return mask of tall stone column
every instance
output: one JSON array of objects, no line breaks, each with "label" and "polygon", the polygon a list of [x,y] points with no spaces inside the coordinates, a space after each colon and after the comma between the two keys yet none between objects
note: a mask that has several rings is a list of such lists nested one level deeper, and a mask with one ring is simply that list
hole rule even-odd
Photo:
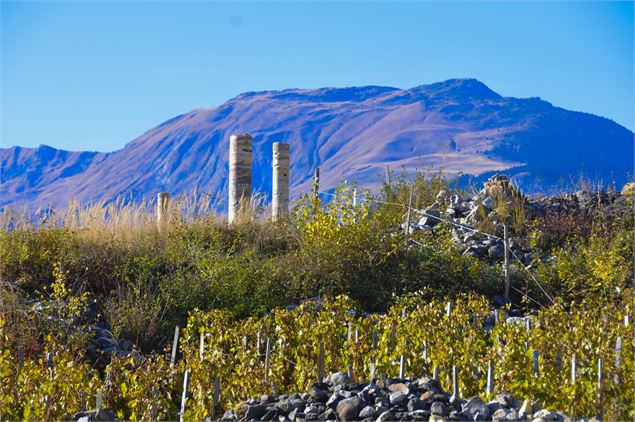
[{"label": "tall stone column", "polygon": [[231,225],[238,215],[246,209],[250,202],[251,196],[252,164],[252,136],[248,134],[233,135],[230,137],[229,170],[229,192],[228,215],[228,221]]},{"label": "tall stone column", "polygon": [[276,221],[287,217],[289,210],[289,183],[290,147],[288,143],[275,142],[273,145],[273,165],[272,188],[272,220]]}]

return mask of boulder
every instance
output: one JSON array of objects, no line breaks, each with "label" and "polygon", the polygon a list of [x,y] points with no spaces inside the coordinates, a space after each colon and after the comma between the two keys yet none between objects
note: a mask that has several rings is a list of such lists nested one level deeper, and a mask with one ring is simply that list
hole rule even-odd
[{"label": "boulder", "polygon": [[363,404],[363,401],[358,397],[352,397],[340,401],[337,406],[336,410],[339,420],[348,421],[356,420],[358,417]]},{"label": "boulder", "polygon": [[346,384],[350,382],[350,378],[348,374],[345,372],[336,372],[332,374],[331,374],[328,379],[328,383],[332,385]]},{"label": "boulder", "polygon": [[474,396],[467,401],[463,406],[462,412],[471,420],[476,420],[476,415],[480,414],[482,418],[486,419],[489,417],[490,413],[489,407],[477,396]]},{"label": "boulder", "polygon": [[447,416],[448,412],[446,407],[444,403],[439,401],[435,401],[431,406],[430,410],[432,415],[441,416]]}]

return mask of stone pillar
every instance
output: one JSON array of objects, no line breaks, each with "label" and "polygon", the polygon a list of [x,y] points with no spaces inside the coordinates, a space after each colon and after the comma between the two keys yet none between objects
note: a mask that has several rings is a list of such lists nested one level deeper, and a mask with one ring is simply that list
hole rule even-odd
[{"label": "stone pillar", "polygon": [[251,196],[252,162],[252,137],[248,134],[232,135],[230,139],[229,168],[229,191],[228,214],[228,221],[231,225],[240,213],[245,211],[250,202]]},{"label": "stone pillar", "polygon": [[167,192],[160,192],[157,197],[157,205],[156,209],[157,219],[157,224],[159,228],[163,229],[169,224],[170,216],[170,194]]},{"label": "stone pillar", "polygon": [[273,165],[272,188],[272,220],[276,221],[287,217],[289,210],[289,176],[290,154],[290,148],[288,143],[275,142],[273,145]]}]

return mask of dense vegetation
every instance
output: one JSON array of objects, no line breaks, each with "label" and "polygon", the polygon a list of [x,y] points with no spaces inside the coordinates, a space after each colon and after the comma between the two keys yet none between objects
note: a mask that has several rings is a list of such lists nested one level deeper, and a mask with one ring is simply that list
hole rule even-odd
[{"label": "dense vegetation", "polygon": [[[239,397],[266,390],[260,380],[245,380],[260,362],[253,354],[228,361],[213,353],[234,354],[243,334],[266,333],[285,320],[288,327],[271,335],[288,338],[288,359],[300,362],[294,370],[274,360],[279,388],[302,388],[315,376],[315,341],[341,331],[345,307],[355,307],[361,312],[391,311],[378,325],[398,323],[414,345],[432,332],[430,364],[445,369],[456,360],[475,363],[481,372],[490,358],[502,367],[497,385],[522,395],[533,395],[565,410],[567,400],[578,399],[581,412],[592,412],[595,394],[590,394],[593,360],[603,355],[610,369],[617,334],[632,346],[632,329],[619,328],[620,318],[629,313],[632,320],[633,216],[630,197],[626,207],[598,207],[582,212],[551,212],[537,220],[521,208],[499,207],[511,230],[512,239],[531,245],[535,258],[530,271],[536,282],[521,267],[512,266],[513,306],[528,311],[548,302],[537,280],[557,304],[540,309],[544,327],[530,335],[544,361],[543,378],[553,370],[553,346],[561,344],[564,361],[582,349],[583,382],[567,390],[557,382],[541,383],[531,376],[530,366],[518,364],[531,356],[531,348],[525,349],[526,333],[506,325],[496,340],[468,326],[470,316],[484,317],[485,298],[504,291],[501,266],[462,254],[452,245],[451,228],[443,223],[434,230],[414,232],[409,242],[401,229],[412,185],[414,208],[424,209],[435,201],[439,190],[451,188],[443,175],[418,174],[413,180],[401,175],[379,194],[354,201],[352,188],[343,185],[329,201],[307,196],[298,201],[289,220],[275,223],[246,218],[229,227],[202,203],[190,200],[175,204],[170,225],[159,230],[146,204],[113,203],[109,205],[73,206],[61,213],[47,212],[34,219],[24,212],[4,210],[0,235],[0,325],[2,389],[3,409],[10,409],[2,418],[64,417],[79,409],[83,391],[91,398],[106,374],[112,387],[107,402],[126,417],[140,418],[147,409],[152,385],[157,387],[166,412],[175,406],[178,381],[186,366],[193,372],[193,390],[201,407],[191,410],[197,418],[210,411],[209,398],[213,377],[202,378],[199,371],[224,376],[225,404],[234,404]],[[95,323],[105,324],[117,337],[130,339],[145,356],[144,363],[114,359],[108,368],[94,367],[84,356]],[[333,371],[352,359],[361,375],[374,355],[385,373],[404,348],[397,343],[389,349],[367,353],[368,342],[353,348],[332,344],[340,355],[327,354],[327,363]],[[271,310],[312,298],[343,295],[354,301],[317,316],[318,325],[307,331],[299,326],[305,322],[293,313]],[[612,402],[626,404],[614,414],[628,415],[633,407],[626,397],[632,389],[632,347],[624,346],[623,369],[627,382],[610,389]],[[168,344],[175,325],[187,326],[184,357],[173,376],[161,350]],[[471,294],[466,304],[456,307],[460,323],[447,324],[434,315],[445,300],[454,300],[462,294]],[[203,324],[207,333],[215,332],[209,358],[200,363],[194,356],[196,333]],[[16,347],[23,346],[27,360],[16,385],[7,385],[4,379],[16,377]],[[56,377],[47,381],[42,356],[47,350],[56,353]],[[483,377],[473,382],[466,377],[465,394],[483,390]],[[416,310],[408,322],[397,322],[397,313],[403,305]],[[367,337],[372,318],[352,319]],[[54,396],[57,404],[45,416],[44,395]],[[413,371],[422,366],[414,348],[409,364]],[[483,220],[480,229],[492,230],[491,223]],[[415,294],[418,299],[404,302],[408,294]],[[472,337],[469,347],[460,343]]]}]

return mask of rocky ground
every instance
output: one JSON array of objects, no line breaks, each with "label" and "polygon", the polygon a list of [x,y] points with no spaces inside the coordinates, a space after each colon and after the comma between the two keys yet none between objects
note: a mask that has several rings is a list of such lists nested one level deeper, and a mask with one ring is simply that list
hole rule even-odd
[{"label": "rocky ground", "polygon": [[307,393],[284,394],[279,396],[266,395],[239,403],[234,409],[225,412],[220,420],[229,421],[237,420],[246,421],[319,421],[455,421],[567,421],[572,419],[561,413],[548,410],[529,400],[520,401],[506,394],[498,394],[492,401],[486,402],[476,396],[468,399],[460,398],[443,391],[439,381],[427,377],[419,378],[393,379],[381,381],[357,383],[351,381],[346,373],[336,372],[322,382],[315,383]]}]

